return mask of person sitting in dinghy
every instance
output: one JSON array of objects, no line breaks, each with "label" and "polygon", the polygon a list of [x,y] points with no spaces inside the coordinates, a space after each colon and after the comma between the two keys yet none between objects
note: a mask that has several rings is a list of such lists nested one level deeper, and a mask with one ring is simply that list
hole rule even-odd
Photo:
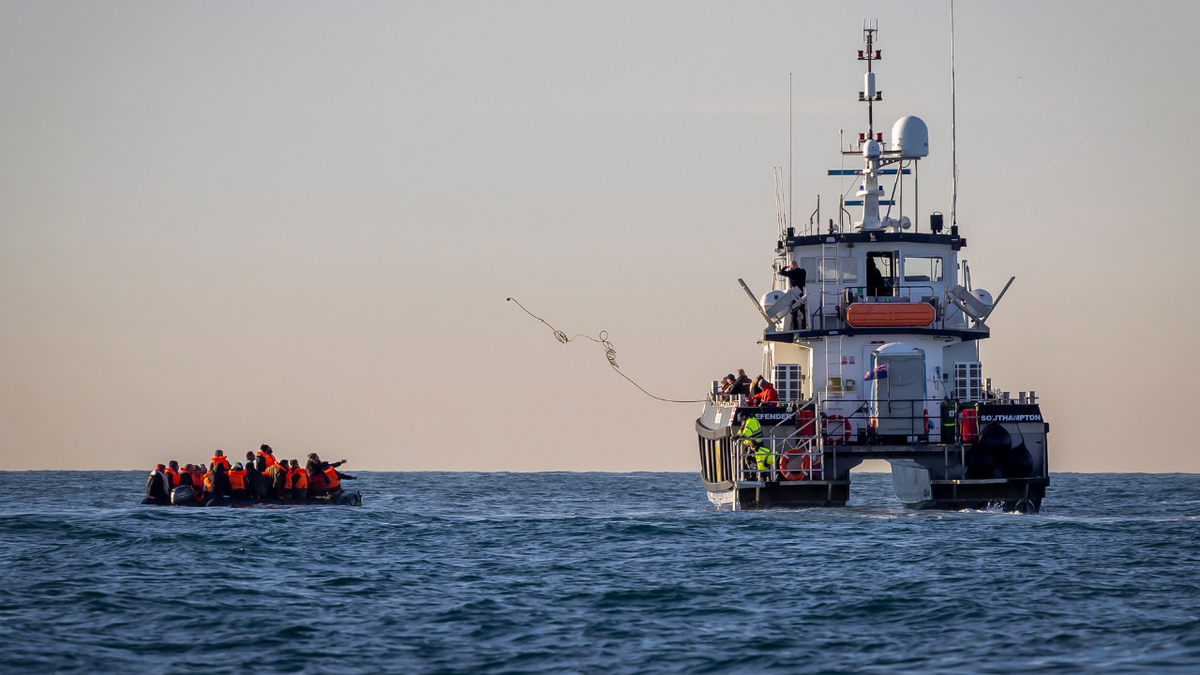
[{"label": "person sitting in dinghy", "polygon": [[353,480],[355,477],[337,472],[336,468],[347,462],[345,459],[332,463],[322,461],[316,453],[310,453],[306,467],[309,476],[308,487],[308,494],[312,497],[326,495],[337,497],[342,491],[340,484],[342,479]]},{"label": "person sitting in dinghy", "polygon": [[190,487],[194,487],[194,466],[190,464],[186,464],[184,468],[179,471],[178,478],[178,484],[176,487],[186,486]]},{"label": "person sitting in dinghy", "polygon": [[162,464],[158,464],[155,469],[151,472],[147,481],[146,494],[145,499],[140,503],[147,504],[166,505],[170,503],[170,493],[172,489],[170,486],[170,480],[165,471],[166,467]]},{"label": "person sitting in dinghy", "polygon": [[208,478],[210,496],[205,502],[205,506],[226,506],[230,504],[232,489],[232,485],[224,464],[218,464],[215,465]]},{"label": "person sitting in dinghy", "polygon": [[250,494],[248,488],[248,481],[247,472],[242,463],[236,463],[228,475],[231,485],[231,498],[240,501],[250,501]]},{"label": "person sitting in dinghy", "polygon": [[290,462],[290,469],[289,474],[292,481],[292,486],[293,500],[298,503],[303,503],[307,501],[308,476],[307,470],[299,466],[298,460],[292,459]]}]

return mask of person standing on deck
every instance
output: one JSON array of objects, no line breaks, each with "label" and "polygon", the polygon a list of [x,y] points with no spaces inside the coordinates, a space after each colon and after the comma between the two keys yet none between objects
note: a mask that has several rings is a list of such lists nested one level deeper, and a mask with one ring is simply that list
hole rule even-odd
[{"label": "person standing on deck", "polygon": [[737,421],[742,424],[738,435],[743,439],[741,440],[742,453],[746,458],[746,467],[751,469],[750,462],[750,458],[757,450],[759,443],[761,443],[763,436],[761,424],[756,417],[747,414],[743,412],[737,414]]},{"label": "person standing on deck", "polygon": [[771,383],[764,378],[760,384],[760,391],[752,397],[751,405],[755,406],[776,405],[778,401],[778,393]]},{"label": "person standing on deck", "polygon": [[[783,269],[776,274],[787,279],[789,286],[788,290],[799,288],[802,294],[806,294],[806,270],[796,264],[794,259]],[[805,306],[802,304],[790,313],[791,320],[790,329],[795,330],[807,329],[807,318]]]},{"label": "person standing on deck", "polygon": [[769,447],[757,440],[749,441],[755,467],[758,471],[758,480],[763,481],[768,480],[775,461],[774,453],[772,453]]},{"label": "person standing on deck", "polygon": [[738,369],[736,377],[728,393],[732,395],[739,395],[746,396],[750,394],[751,381],[743,369]]}]

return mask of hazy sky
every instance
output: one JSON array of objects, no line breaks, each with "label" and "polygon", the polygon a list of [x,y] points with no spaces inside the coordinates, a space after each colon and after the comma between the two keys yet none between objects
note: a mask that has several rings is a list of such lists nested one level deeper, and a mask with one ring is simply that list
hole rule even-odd
[{"label": "hazy sky", "polygon": [[[795,214],[805,221],[818,195],[837,201],[838,130],[862,131],[860,40],[863,19],[880,21],[879,131],[909,113],[930,124],[932,156],[921,165],[921,212],[950,211],[948,2],[730,3],[439,3],[139,2],[0,3],[0,468],[143,468],[164,460],[205,461],[217,447],[238,455],[267,441],[287,458],[315,451],[352,460],[347,469],[548,470],[696,470],[695,406],[652,402],[611,371],[596,344],[563,345],[504,299],[511,294],[569,333],[608,330],[625,372],[662,397],[699,398],[710,380],[738,367],[758,371],[762,324],[735,281],[766,289],[776,225],[772,167],[788,163],[788,72],[795,80]],[[983,350],[984,374],[1005,390],[1037,390],[1050,425],[1051,468],[1058,471],[1200,471],[1194,423],[1200,404],[1195,340],[1200,304],[1197,227],[1186,214],[1195,192],[1199,3],[962,2],[956,5],[961,226],[975,283],[996,293],[1015,274]]]}]

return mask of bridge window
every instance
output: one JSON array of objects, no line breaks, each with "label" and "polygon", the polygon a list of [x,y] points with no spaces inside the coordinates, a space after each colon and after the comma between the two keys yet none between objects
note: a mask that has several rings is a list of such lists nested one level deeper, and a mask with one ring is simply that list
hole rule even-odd
[{"label": "bridge window", "polygon": [[942,257],[907,257],[903,259],[904,277],[904,282],[935,282],[943,280]]},{"label": "bridge window", "polygon": [[[835,258],[823,259],[815,257],[802,257],[798,263],[806,271],[808,281],[819,283],[825,278],[832,282],[851,283],[858,281],[858,260],[854,258]],[[818,266],[822,264],[824,268],[821,275],[817,273]]]}]

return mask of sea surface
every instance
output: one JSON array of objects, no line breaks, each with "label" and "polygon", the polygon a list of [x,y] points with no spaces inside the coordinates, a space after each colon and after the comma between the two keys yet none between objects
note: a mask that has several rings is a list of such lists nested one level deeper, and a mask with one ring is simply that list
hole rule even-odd
[{"label": "sea surface", "polygon": [[139,506],[146,478],[143,472],[0,472],[0,673],[686,673],[741,672],[1033,673],[1200,672],[1200,475],[1054,475],[1042,515],[906,510],[893,498],[889,474],[855,474],[851,507],[770,512],[717,512],[708,504],[696,474],[583,474],[363,473],[354,486],[364,492],[364,507],[190,508]]}]

